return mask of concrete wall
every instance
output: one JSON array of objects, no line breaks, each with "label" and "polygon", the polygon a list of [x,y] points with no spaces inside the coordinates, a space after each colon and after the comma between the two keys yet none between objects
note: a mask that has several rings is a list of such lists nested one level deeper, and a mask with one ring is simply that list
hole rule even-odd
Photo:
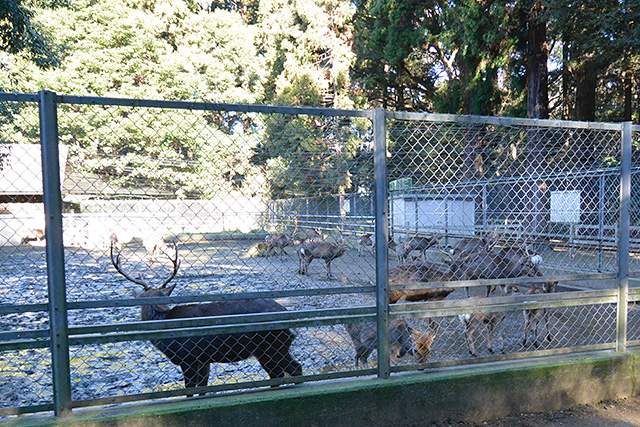
[{"label": "concrete wall", "polygon": [[483,421],[520,413],[545,412],[598,401],[638,395],[637,381],[640,370],[640,349],[623,353],[605,352],[450,369],[431,372],[396,374],[390,380],[366,379],[312,383],[258,393],[177,401],[167,403],[143,404],[126,409],[115,409],[75,411],[73,416],[63,419],[25,417],[6,423],[17,426],[89,426],[93,427],[184,426],[261,426],[388,426],[421,425],[437,421]]}]

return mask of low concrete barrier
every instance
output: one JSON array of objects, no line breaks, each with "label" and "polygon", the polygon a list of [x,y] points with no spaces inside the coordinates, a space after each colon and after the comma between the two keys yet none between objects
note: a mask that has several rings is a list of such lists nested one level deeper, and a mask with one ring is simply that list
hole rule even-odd
[{"label": "low concrete barrier", "polygon": [[321,426],[343,425],[354,426],[389,426],[418,425],[439,421],[467,421],[478,422],[521,413],[547,412],[581,404],[638,395],[637,379],[640,374],[640,348],[622,353],[604,352],[487,364],[480,366],[452,368],[438,371],[398,374],[387,380],[366,379],[307,384],[262,392],[159,403],[140,404],[129,408],[77,411],[70,417],[64,419],[25,417],[5,422],[6,424],[24,427],[37,426],[130,427],[153,426],[240,426],[244,427]]}]

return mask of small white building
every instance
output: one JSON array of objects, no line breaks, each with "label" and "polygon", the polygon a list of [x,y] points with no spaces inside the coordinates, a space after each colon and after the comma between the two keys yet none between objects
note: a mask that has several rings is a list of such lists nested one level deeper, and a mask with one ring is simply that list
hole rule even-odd
[{"label": "small white building", "polygon": [[450,235],[474,235],[476,228],[476,196],[469,194],[450,194],[408,193],[398,192],[390,195],[390,222],[394,235],[400,236],[426,233],[440,233]]}]

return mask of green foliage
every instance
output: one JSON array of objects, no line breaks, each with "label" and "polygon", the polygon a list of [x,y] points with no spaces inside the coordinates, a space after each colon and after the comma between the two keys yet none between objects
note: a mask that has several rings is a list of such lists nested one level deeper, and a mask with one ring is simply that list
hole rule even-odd
[{"label": "green foliage", "polygon": [[[570,2],[566,0],[527,1],[483,0],[430,1],[368,0],[217,0],[209,3],[195,0],[119,0],[111,3],[92,0],[0,1],[0,38],[4,55],[0,60],[0,87],[21,93],[47,89],[64,94],[344,108],[380,106],[392,109],[490,115],[527,116],[528,30],[532,23],[547,23],[548,44],[555,45],[556,62],[565,68],[551,71],[550,94],[557,118],[564,102],[573,116],[579,118],[587,89],[594,89],[596,117],[603,120],[620,120],[625,97],[621,76],[633,70],[633,84],[638,84],[639,31],[638,0]],[[143,185],[180,192],[185,197],[202,197],[212,181],[218,186],[257,190],[265,176],[272,196],[371,190],[368,122],[362,121],[337,122],[327,118],[275,116],[268,119],[237,113],[143,114],[112,108],[91,111],[69,106],[60,117],[61,137],[78,159],[73,168],[95,173],[116,184],[134,187]],[[29,118],[33,114],[6,103],[2,108],[2,140],[13,141],[37,138],[37,123]],[[400,133],[392,137],[392,164],[403,153],[428,159],[438,154],[421,152],[416,142]],[[443,136],[450,144],[439,148],[451,153],[473,142],[451,131]],[[558,48],[562,43],[569,54],[564,65]],[[532,13],[534,6],[546,11],[539,16]],[[438,171],[417,170],[422,177]],[[584,84],[595,75],[592,87]],[[397,171],[412,164],[397,164]],[[561,93],[563,82],[570,92]],[[450,163],[468,160],[451,158]]]},{"label": "green foliage", "polygon": [[[71,6],[52,10],[42,8],[37,18],[50,29],[53,37],[66,47],[60,68],[41,70],[16,57],[21,69],[14,86],[15,90],[29,92],[45,89],[78,95],[255,103],[262,98],[262,78],[264,63],[256,51],[254,40],[258,28],[246,26],[238,13],[221,10],[210,12],[194,10],[192,2],[97,2],[80,0]],[[237,122],[245,132],[252,132],[252,118],[202,112],[183,114],[176,112],[109,108],[88,110],[83,107],[64,106],[59,113],[60,139],[70,147],[70,161],[75,171],[98,174],[111,184],[132,188],[141,186],[174,192],[183,197],[207,197],[219,189],[247,185],[247,191],[256,191],[244,177],[255,173],[248,161],[252,147],[233,129]],[[33,123],[21,132],[37,132],[37,123]]]},{"label": "green foliage", "polygon": [[[19,54],[43,69],[60,65],[59,54],[60,46],[56,44],[49,33],[34,17],[34,12],[27,3],[32,3],[19,0],[0,0],[0,50],[13,54]],[[44,2],[36,2],[40,7],[47,6],[58,6],[57,2]]]}]

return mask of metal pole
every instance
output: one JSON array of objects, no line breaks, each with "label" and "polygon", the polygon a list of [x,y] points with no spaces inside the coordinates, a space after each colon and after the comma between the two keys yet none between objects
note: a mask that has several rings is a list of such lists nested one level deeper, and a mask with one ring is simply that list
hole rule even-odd
[{"label": "metal pole", "polygon": [[40,136],[42,151],[43,185],[43,198],[45,213],[46,239],[46,249],[50,326],[54,405],[55,416],[65,416],[71,414],[70,364],[69,355],[67,307],[64,261],[64,251],[62,229],[62,209],[59,153],[58,149],[57,108],[55,102],[55,93],[48,91],[40,91],[39,96],[40,122]]},{"label": "metal pole", "polygon": [[603,268],[603,243],[604,233],[605,211],[605,176],[603,173],[599,178],[599,206],[598,213],[599,211],[598,220],[598,242],[599,247],[598,254],[598,272],[602,272]]},{"label": "metal pole", "polygon": [[382,108],[375,108],[374,113],[374,138],[375,142],[374,161],[375,195],[375,234],[376,256],[377,312],[377,342],[378,364],[378,377],[384,379],[390,377],[389,334],[389,311],[388,307],[389,301],[388,278],[388,188],[386,164],[386,128],[385,113]]},{"label": "metal pole", "polygon": [[630,223],[631,168],[632,144],[632,122],[625,122],[622,127],[621,168],[619,233],[618,248],[618,281],[617,329],[616,348],[619,351],[625,351],[627,343],[628,287],[629,253]]}]

